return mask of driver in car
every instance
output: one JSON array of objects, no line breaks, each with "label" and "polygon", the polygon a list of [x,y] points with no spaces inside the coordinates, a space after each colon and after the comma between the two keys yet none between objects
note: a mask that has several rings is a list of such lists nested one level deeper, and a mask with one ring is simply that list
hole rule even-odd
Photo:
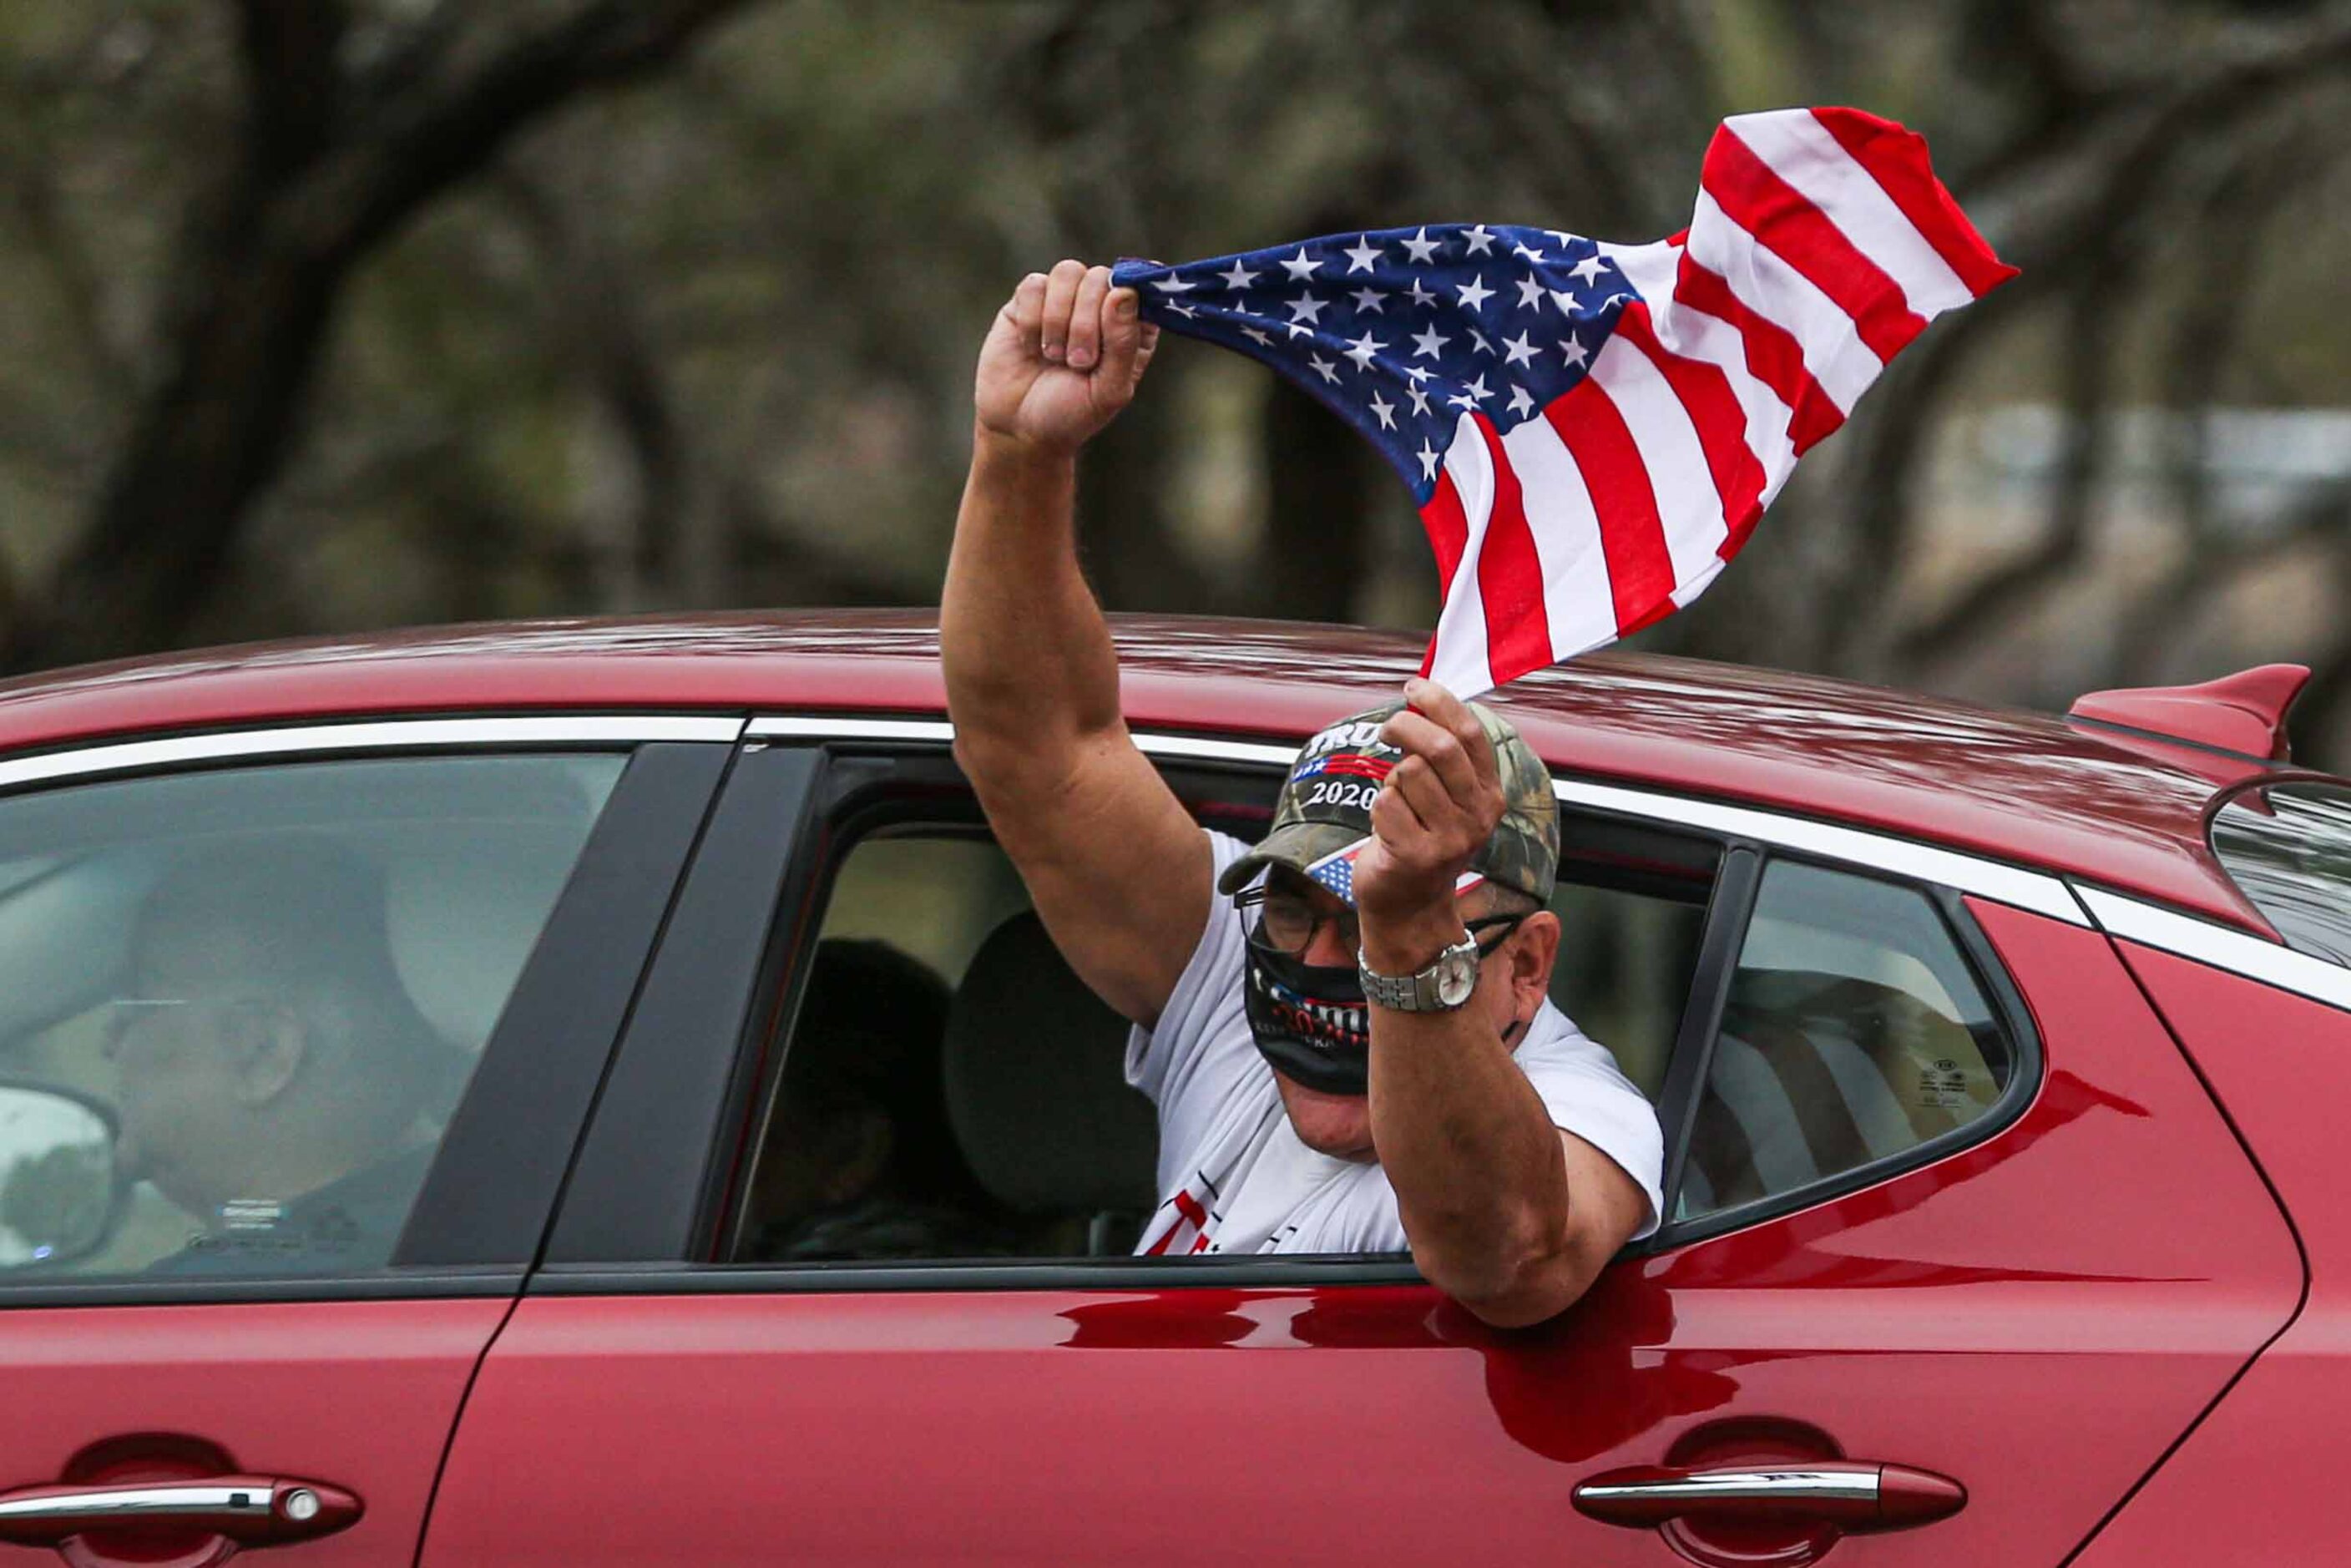
[{"label": "driver in car", "polygon": [[1648,1102],[1547,998],[1561,928],[1548,909],[1560,843],[1549,775],[1507,722],[1424,679],[1405,683],[1400,701],[1339,720],[1308,741],[1290,768],[1268,838],[1253,849],[1196,825],[1129,737],[1121,714],[1115,650],[1073,550],[1075,454],[1134,397],[1157,337],[1105,268],[1067,261],[1023,281],[992,323],[977,363],[974,454],[942,600],[941,646],[957,756],[1055,943],[1087,984],[1133,1023],[1126,1074],[1158,1107],[1160,1205],[1138,1247],[1145,1254],[1409,1251],[1425,1276],[1487,1322],[1519,1326],[1550,1318],[1578,1299],[1617,1249],[1657,1225],[1662,1137]]},{"label": "driver in car", "polygon": [[125,1181],[143,1178],[202,1225],[184,1247],[150,1267],[157,1274],[254,1274],[368,1268],[386,1261],[436,1146],[428,1129],[454,1097],[465,1063],[418,1013],[396,974],[385,933],[383,887],[372,866],[339,845],[282,837],[269,842],[197,852],[180,858],[145,897],[134,930],[127,991],[110,1006],[104,1047],[115,1071],[121,1132],[116,1160]]}]

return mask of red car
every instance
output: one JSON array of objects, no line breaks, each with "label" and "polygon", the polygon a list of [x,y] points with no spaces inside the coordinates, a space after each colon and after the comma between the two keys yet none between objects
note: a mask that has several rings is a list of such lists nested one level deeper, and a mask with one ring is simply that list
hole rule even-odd
[{"label": "red car", "polygon": [[[2351,785],[2287,763],[2280,727],[2300,672],[2273,668],[2184,692],[2097,694],[2062,720],[1668,658],[1595,657],[1514,683],[1499,702],[1555,771],[1563,816],[1558,999],[1656,1101],[1667,1147],[1666,1221],[1558,1320],[1529,1331],[1489,1330],[1393,1257],[1135,1259],[1133,1239],[1160,1195],[1148,1107],[1120,1079],[1122,1028],[1060,965],[953,762],[930,618],[868,613],[488,627],[192,654],[42,676],[0,695],[0,1560],[204,1564],[263,1546],[305,1564],[1446,1562],[2115,1564],[2351,1560],[2351,1523],[2328,1504],[2351,1388],[2335,1293],[2351,1257],[2335,1123],[2351,1098]],[[1117,626],[1132,729],[1203,821],[1251,835],[1300,737],[1392,692],[1419,652],[1403,637],[1258,623],[1129,619]]]}]

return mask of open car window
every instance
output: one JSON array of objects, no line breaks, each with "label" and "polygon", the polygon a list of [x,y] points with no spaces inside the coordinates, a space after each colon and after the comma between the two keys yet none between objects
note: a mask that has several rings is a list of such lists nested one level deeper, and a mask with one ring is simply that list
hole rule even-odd
[{"label": "open car window", "polygon": [[[752,1155],[722,1248],[727,1262],[769,1265],[1127,1258],[1156,1206],[1157,1123],[1150,1102],[1124,1081],[1127,1024],[1081,986],[1048,939],[1012,867],[973,813],[943,810],[935,792],[842,835],[776,1067],[758,1107]],[[1556,908],[1564,930],[1552,997],[1651,1095],[1663,1081],[1691,984],[1719,852],[1711,841],[1590,821],[1570,826]],[[1179,783],[1179,792],[1207,824],[1248,840],[1261,833],[1273,781],[1228,779],[1207,791]]]}]

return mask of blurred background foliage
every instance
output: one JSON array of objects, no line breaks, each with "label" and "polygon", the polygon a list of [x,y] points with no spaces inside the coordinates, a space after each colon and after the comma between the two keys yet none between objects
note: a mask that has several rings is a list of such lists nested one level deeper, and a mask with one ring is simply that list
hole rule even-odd
[{"label": "blurred background foliage", "polygon": [[[989,314],[1022,273],[1062,256],[1194,257],[1348,228],[1484,218],[1644,242],[1687,225],[1704,141],[1723,114],[1798,102],[1858,103],[1926,132],[1945,178],[2022,278],[1922,338],[1798,476],[1739,565],[1707,598],[1633,644],[2057,708],[2090,686],[2202,679],[2267,659],[2312,664],[2298,754],[2351,768],[2351,5],[2244,0],[15,0],[0,13],[0,655],[11,670],[193,643],[431,621],[760,605],[935,602],[968,444],[970,362]],[[1143,398],[1087,457],[1082,498],[1088,564],[1109,606],[1429,625],[1436,575],[1401,487],[1339,423],[1238,357],[1171,340]]]}]

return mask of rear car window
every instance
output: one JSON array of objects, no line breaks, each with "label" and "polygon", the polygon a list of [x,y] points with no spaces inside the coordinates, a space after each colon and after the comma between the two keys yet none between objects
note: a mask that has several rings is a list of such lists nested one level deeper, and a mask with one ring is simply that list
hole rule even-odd
[{"label": "rear car window", "polygon": [[1920,890],[1827,868],[1775,860],[1766,869],[1714,1046],[1676,1202],[1677,1218],[1694,1218],[1791,1194],[1900,1158],[1989,1114],[2018,1071],[2020,1058],[1941,909]]},{"label": "rear car window", "polygon": [[2351,786],[2306,781],[2272,785],[2233,797],[2215,814],[2211,829],[2212,849],[2235,884],[2295,951],[2351,968]]}]

